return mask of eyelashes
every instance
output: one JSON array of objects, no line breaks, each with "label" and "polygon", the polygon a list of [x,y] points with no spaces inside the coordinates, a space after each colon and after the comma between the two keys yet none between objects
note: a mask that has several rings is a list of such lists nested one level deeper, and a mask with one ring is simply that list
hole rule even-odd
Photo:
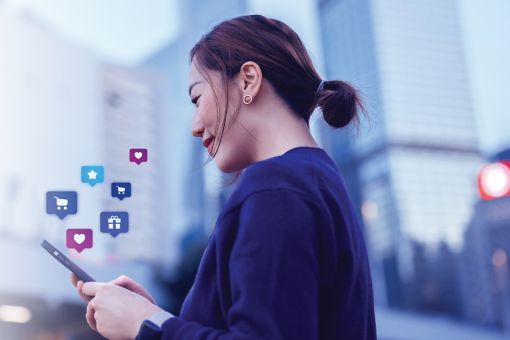
[{"label": "eyelashes", "polygon": [[200,97],[200,95],[196,97],[191,100],[191,102],[195,105],[196,105],[198,100]]}]

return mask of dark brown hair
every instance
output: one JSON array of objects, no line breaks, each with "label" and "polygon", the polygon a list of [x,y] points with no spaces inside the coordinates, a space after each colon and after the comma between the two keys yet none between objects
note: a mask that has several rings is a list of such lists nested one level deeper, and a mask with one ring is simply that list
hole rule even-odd
[{"label": "dark brown hair", "polygon": [[281,21],[265,17],[261,15],[249,15],[237,17],[224,21],[217,25],[197,42],[190,52],[190,63],[195,58],[197,68],[210,83],[209,79],[200,68],[220,72],[225,96],[225,113],[220,115],[217,96],[214,92],[218,114],[218,118],[215,134],[218,140],[212,155],[216,155],[225,127],[228,106],[228,82],[239,73],[241,66],[248,61],[252,61],[258,64],[264,77],[293,112],[308,123],[311,115],[317,106],[321,108],[324,118],[329,125],[336,128],[344,127],[354,120],[359,125],[359,109],[363,109],[363,105],[355,89],[349,84],[340,80],[322,81],[314,67],[306,49],[298,35],[291,28]]}]

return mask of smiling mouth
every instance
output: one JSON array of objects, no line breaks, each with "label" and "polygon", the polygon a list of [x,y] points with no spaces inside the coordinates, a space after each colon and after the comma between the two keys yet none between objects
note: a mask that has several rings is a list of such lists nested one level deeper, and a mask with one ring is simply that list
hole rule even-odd
[{"label": "smiling mouth", "polygon": [[205,148],[209,148],[210,145],[213,141],[215,137],[213,136],[211,136],[209,137],[203,141],[203,145]]}]

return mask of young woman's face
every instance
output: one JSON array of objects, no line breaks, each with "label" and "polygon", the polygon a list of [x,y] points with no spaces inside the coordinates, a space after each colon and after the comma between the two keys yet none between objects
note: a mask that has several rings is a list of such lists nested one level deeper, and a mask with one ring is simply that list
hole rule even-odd
[{"label": "young woman's face", "polygon": [[190,97],[196,108],[196,113],[193,121],[192,132],[193,136],[201,138],[203,145],[207,148],[210,155],[212,155],[218,144],[221,125],[225,124],[221,143],[214,159],[219,169],[224,172],[232,172],[241,170],[250,163],[250,145],[244,130],[239,128],[240,123],[240,111],[238,116],[233,117],[233,113],[238,111],[239,105],[241,105],[241,96],[240,89],[236,87],[233,81],[229,88],[229,108],[226,121],[224,123],[225,101],[225,96],[223,87],[221,83],[221,76],[219,72],[207,71],[208,81],[200,71],[204,72],[203,68],[198,69],[193,59],[189,74],[189,81]]}]

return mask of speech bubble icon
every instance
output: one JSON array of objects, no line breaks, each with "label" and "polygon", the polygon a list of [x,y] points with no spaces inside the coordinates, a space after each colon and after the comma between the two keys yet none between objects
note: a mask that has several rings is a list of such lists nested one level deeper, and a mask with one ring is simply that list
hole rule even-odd
[{"label": "speech bubble icon", "polygon": [[129,216],[128,212],[102,212],[100,215],[100,231],[103,233],[107,233],[116,238],[120,233],[127,233],[129,230]]},{"label": "speech bubble icon", "polygon": [[104,181],[104,168],[105,167],[96,165],[94,166],[82,166],[81,169],[81,181],[90,185],[93,186],[99,183],[103,183]]},{"label": "speech bubble icon", "polygon": [[68,229],[66,232],[66,247],[70,249],[74,249],[80,253],[85,249],[89,249],[93,247],[93,229]]},{"label": "speech bubble icon", "polygon": [[111,196],[119,198],[121,200],[125,199],[123,198],[131,197],[131,183],[125,182],[115,182],[111,184]]},{"label": "speech bubble icon", "polygon": [[130,161],[140,165],[140,164],[148,161],[148,149],[136,149],[132,148],[129,153]]},{"label": "speech bubble icon", "polygon": [[46,194],[46,210],[47,214],[54,215],[58,216],[60,219],[64,219],[68,215],[77,213],[77,192],[73,191],[48,191]]}]

